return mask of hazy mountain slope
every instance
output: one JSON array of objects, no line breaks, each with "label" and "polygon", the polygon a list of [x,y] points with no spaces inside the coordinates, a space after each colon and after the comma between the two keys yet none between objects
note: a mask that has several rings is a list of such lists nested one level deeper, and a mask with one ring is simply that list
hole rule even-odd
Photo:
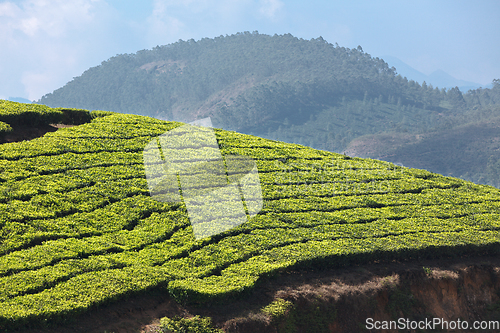
[{"label": "hazy mountain slope", "polygon": [[[253,33],[244,33],[210,39],[182,41],[133,54],[116,56],[96,67],[90,69],[61,88],[43,97],[40,102],[50,106],[78,107],[153,115],[172,119],[193,120],[194,115],[210,115],[219,120],[223,127],[241,129],[248,127],[265,126],[268,120],[282,121],[285,116],[302,121],[319,110],[339,104],[343,99],[401,99],[399,103],[424,106],[417,96],[425,91],[418,85],[412,85],[400,78],[381,60],[372,58],[359,48],[352,50],[330,44],[321,38],[310,40],[301,40],[290,35],[270,36]],[[222,94],[228,98],[220,98]]]},{"label": "hazy mountain slope", "polygon": [[8,100],[10,101],[22,103],[30,103],[33,102],[25,98],[19,97],[9,97]]},{"label": "hazy mountain slope", "polygon": [[466,124],[423,134],[397,133],[391,133],[368,135],[360,137],[352,141],[346,149],[345,153],[352,156],[375,158],[392,162],[415,168],[424,168],[430,171],[470,180],[478,183],[482,183],[500,187],[500,107],[483,108],[481,112],[471,111],[463,115]]},{"label": "hazy mountain slope", "polygon": [[456,79],[449,74],[441,70],[437,70],[428,75],[425,74],[417,70],[395,57],[389,56],[381,56],[389,65],[394,67],[397,69],[397,73],[403,76],[413,80],[421,84],[425,81],[428,85],[431,84],[435,87],[444,88],[449,88],[458,87],[461,91],[466,92],[470,89],[476,89],[482,87],[486,87],[490,88],[490,85],[484,85],[474,82]]},{"label": "hazy mountain slope", "polygon": [[[343,152],[353,140],[366,135],[418,135],[436,133],[477,121],[474,115],[481,113],[493,118],[500,116],[495,106],[500,105],[500,86],[497,81],[490,89],[477,89],[464,94],[457,88],[445,90],[408,80],[399,75],[382,60],[364,53],[361,48],[349,49],[330,44],[321,38],[306,40],[296,38],[290,35],[272,36],[246,32],[209,39],[183,41],[132,54],[118,55],[87,71],[61,88],[43,97],[39,102],[47,105],[109,110],[153,116],[160,119],[190,121],[210,116],[214,126],[277,140],[298,143],[325,150]],[[487,164],[470,169],[462,161],[441,156],[437,159],[448,161],[448,165],[428,160],[430,165],[419,163],[418,167],[440,170],[490,184],[496,184],[494,180],[477,174],[488,168]],[[480,161],[489,161],[492,154],[498,160],[497,154],[484,149]],[[434,169],[436,163],[442,166]],[[443,148],[445,152],[453,149]]]},{"label": "hazy mountain slope", "polygon": [[[98,113],[87,124],[57,130],[33,141],[0,144],[0,330],[41,326],[56,321],[67,321],[77,314],[152,290],[168,294],[176,301],[204,306],[213,302],[228,302],[258,287],[258,282],[284,272],[345,266],[373,261],[409,260],[476,253],[498,253],[500,249],[499,222],[500,190],[420,170],[399,167],[387,162],[356,158],[222,130],[215,130],[215,148],[225,159],[226,170],[219,174],[210,162],[204,173],[196,167],[201,160],[197,154],[203,135],[184,140],[182,124],[133,115]],[[215,201],[198,200],[193,206],[188,200],[188,191],[193,190],[202,195],[210,192],[211,177],[226,176],[225,188],[237,181],[248,212],[253,207],[244,184],[249,183],[229,167],[231,160],[254,161],[262,200],[261,209],[244,223],[206,237],[197,238],[193,210],[200,213],[211,227],[234,221],[239,215],[225,205],[219,212]],[[171,164],[146,178],[146,155],[174,145],[182,141],[188,148],[175,152],[175,161],[188,164],[174,184],[193,184],[182,188],[182,200],[178,202],[158,200],[148,182],[170,172]],[[15,103],[20,116],[25,106]],[[173,157],[164,150],[161,159]],[[191,183],[196,176],[204,182]]]}]

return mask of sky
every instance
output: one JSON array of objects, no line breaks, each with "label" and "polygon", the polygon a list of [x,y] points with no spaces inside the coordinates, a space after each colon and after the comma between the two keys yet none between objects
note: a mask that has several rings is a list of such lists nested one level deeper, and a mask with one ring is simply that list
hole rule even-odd
[{"label": "sky", "polygon": [[426,75],[441,69],[456,78],[486,85],[500,77],[500,0],[463,1],[459,0],[430,0],[408,1],[351,0],[347,1],[319,0],[89,0],[0,0],[0,99],[19,97],[36,100],[62,86],[85,71],[118,54],[131,53],[192,38],[196,40],[247,31],[272,35],[289,33],[303,39],[322,37],[330,43],[350,48],[362,47],[364,51],[375,57],[387,55],[397,58]]}]

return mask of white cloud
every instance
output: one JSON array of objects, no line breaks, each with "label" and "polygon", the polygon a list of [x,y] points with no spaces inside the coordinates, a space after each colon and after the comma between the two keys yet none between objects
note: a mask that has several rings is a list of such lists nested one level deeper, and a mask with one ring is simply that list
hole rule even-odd
[{"label": "white cloud", "polygon": [[281,10],[284,6],[283,2],[279,0],[260,0],[260,6],[259,11],[263,16],[273,20],[274,19],[275,19]]},{"label": "white cloud", "polygon": [[11,2],[7,2],[3,4],[10,19],[7,23],[11,30],[18,30],[30,37],[37,35],[45,35],[53,37],[59,37],[64,35],[69,31],[83,28],[92,21],[95,15],[93,11],[101,1],[97,0],[75,0],[71,1],[55,0],[50,1],[40,0],[26,0],[20,2],[20,6]]},{"label": "white cloud", "polygon": [[148,37],[152,44],[164,44],[177,41],[179,39],[195,39],[239,32],[246,30],[257,30],[253,19],[275,21],[280,15],[284,6],[283,2],[279,0],[189,0],[182,1],[174,0],[154,0],[154,9],[152,14],[148,19]]},{"label": "white cloud", "polygon": [[183,6],[187,7],[193,2],[192,0],[184,1],[167,1],[155,0],[152,15],[147,19],[149,34],[155,37],[166,36],[172,36],[179,35],[185,27],[185,24],[178,18],[172,16],[170,12],[172,7],[177,8],[175,7]]},{"label": "white cloud", "polygon": [[0,77],[8,79],[0,81],[0,91],[2,95],[27,97],[31,100],[37,100],[44,94],[58,88],[87,68],[88,59],[96,57],[92,53],[100,53],[97,49],[105,43],[100,34],[107,35],[106,31],[98,30],[112,23],[107,20],[111,15],[110,9],[103,0],[50,0],[23,0],[14,2],[8,1],[0,4],[0,43],[5,51],[0,53]]},{"label": "white cloud", "polygon": [[[89,68],[119,53],[135,52],[141,49],[171,43],[181,39],[197,39],[246,31],[260,30],[255,24],[274,24],[283,12],[283,2],[279,0],[150,0],[152,7],[149,17],[136,21],[124,21],[122,12],[108,4],[109,0],[0,0],[0,44],[3,48],[0,57],[0,96],[24,97],[36,101],[43,95],[60,87]],[[124,3],[120,10],[128,10],[128,6]]]}]

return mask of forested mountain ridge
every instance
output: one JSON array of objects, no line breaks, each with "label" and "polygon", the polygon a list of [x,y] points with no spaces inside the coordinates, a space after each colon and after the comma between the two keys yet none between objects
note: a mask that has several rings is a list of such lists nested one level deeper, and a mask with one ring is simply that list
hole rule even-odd
[{"label": "forested mountain ridge", "polygon": [[[210,39],[182,41],[131,54],[118,55],[87,71],[63,87],[43,97],[40,102],[47,105],[84,106],[91,109],[99,108],[103,109],[169,117],[189,118],[189,112],[203,105],[209,98],[225,90],[233,90],[237,87],[245,87],[238,95],[243,98],[224,101],[217,110],[231,114],[225,107],[252,103],[259,107],[258,102],[265,96],[262,107],[266,113],[276,115],[281,113],[292,114],[297,105],[320,108],[325,106],[338,104],[343,98],[355,99],[372,98],[389,99],[394,96],[402,98],[401,103],[419,106],[437,106],[431,95],[422,98],[429,89],[395,76],[395,68],[389,68],[384,61],[363,52],[361,48],[349,49],[330,44],[321,38],[309,40],[299,39],[290,35],[268,36],[254,32]],[[286,105],[281,105],[284,97],[296,97]],[[235,119],[233,127],[241,122]],[[438,96],[439,91],[430,90]]]},{"label": "forested mountain ridge", "polygon": [[[464,94],[457,88],[447,90],[418,83],[400,76],[381,59],[372,57],[360,48],[350,49],[329,43],[321,37],[309,40],[299,39],[289,34],[272,36],[256,33],[244,32],[229,36],[182,41],[131,54],[118,55],[87,71],[51,94],[43,96],[39,103],[50,106],[106,110],[146,115],[169,120],[189,121],[210,116],[215,126],[338,152],[352,147],[353,140],[366,136],[391,135],[418,135],[452,130],[456,127],[479,121],[479,115],[483,122],[500,115],[500,82],[495,80],[492,89],[477,89]],[[485,176],[471,177],[479,168],[462,173],[463,167],[456,169],[451,165],[450,174],[494,185],[494,181]],[[494,164],[500,159],[500,150],[488,145],[481,160],[487,160]],[[392,154],[390,159],[408,165],[406,160]],[[381,152],[374,152],[370,157],[380,158],[388,155]],[[500,134],[494,131],[490,141],[495,141]],[[441,172],[447,168],[433,169],[427,166],[432,171]]]}]

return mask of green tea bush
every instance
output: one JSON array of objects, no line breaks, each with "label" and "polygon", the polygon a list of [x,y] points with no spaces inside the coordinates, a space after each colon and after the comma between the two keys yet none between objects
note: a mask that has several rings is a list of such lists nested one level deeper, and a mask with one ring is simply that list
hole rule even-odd
[{"label": "green tea bush", "polygon": [[89,122],[92,120],[89,110],[65,108],[51,108],[44,105],[34,104],[26,104],[8,101],[4,100],[0,100],[0,121],[7,123],[13,126],[36,126],[46,124],[56,124],[60,123],[72,125],[76,125]]},{"label": "green tea bush", "polygon": [[213,326],[211,318],[207,317],[195,316],[191,318],[187,318],[175,317],[171,318],[165,317],[160,320],[160,327],[165,330],[168,330],[174,333],[223,333],[223,331],[215,328]]},{"label": "green tea bush", "polygon": [[4,122],[0,121],[0,139],[2,139],[7,133],[12,132],[12,127],[8,124]]},{"label": "green tea bush", "polygon": [[115,114],[117,113],[110,111],[97,110],[94,110],[90,112],[90,114],[92,119],[97,118],[104,117]]}]

